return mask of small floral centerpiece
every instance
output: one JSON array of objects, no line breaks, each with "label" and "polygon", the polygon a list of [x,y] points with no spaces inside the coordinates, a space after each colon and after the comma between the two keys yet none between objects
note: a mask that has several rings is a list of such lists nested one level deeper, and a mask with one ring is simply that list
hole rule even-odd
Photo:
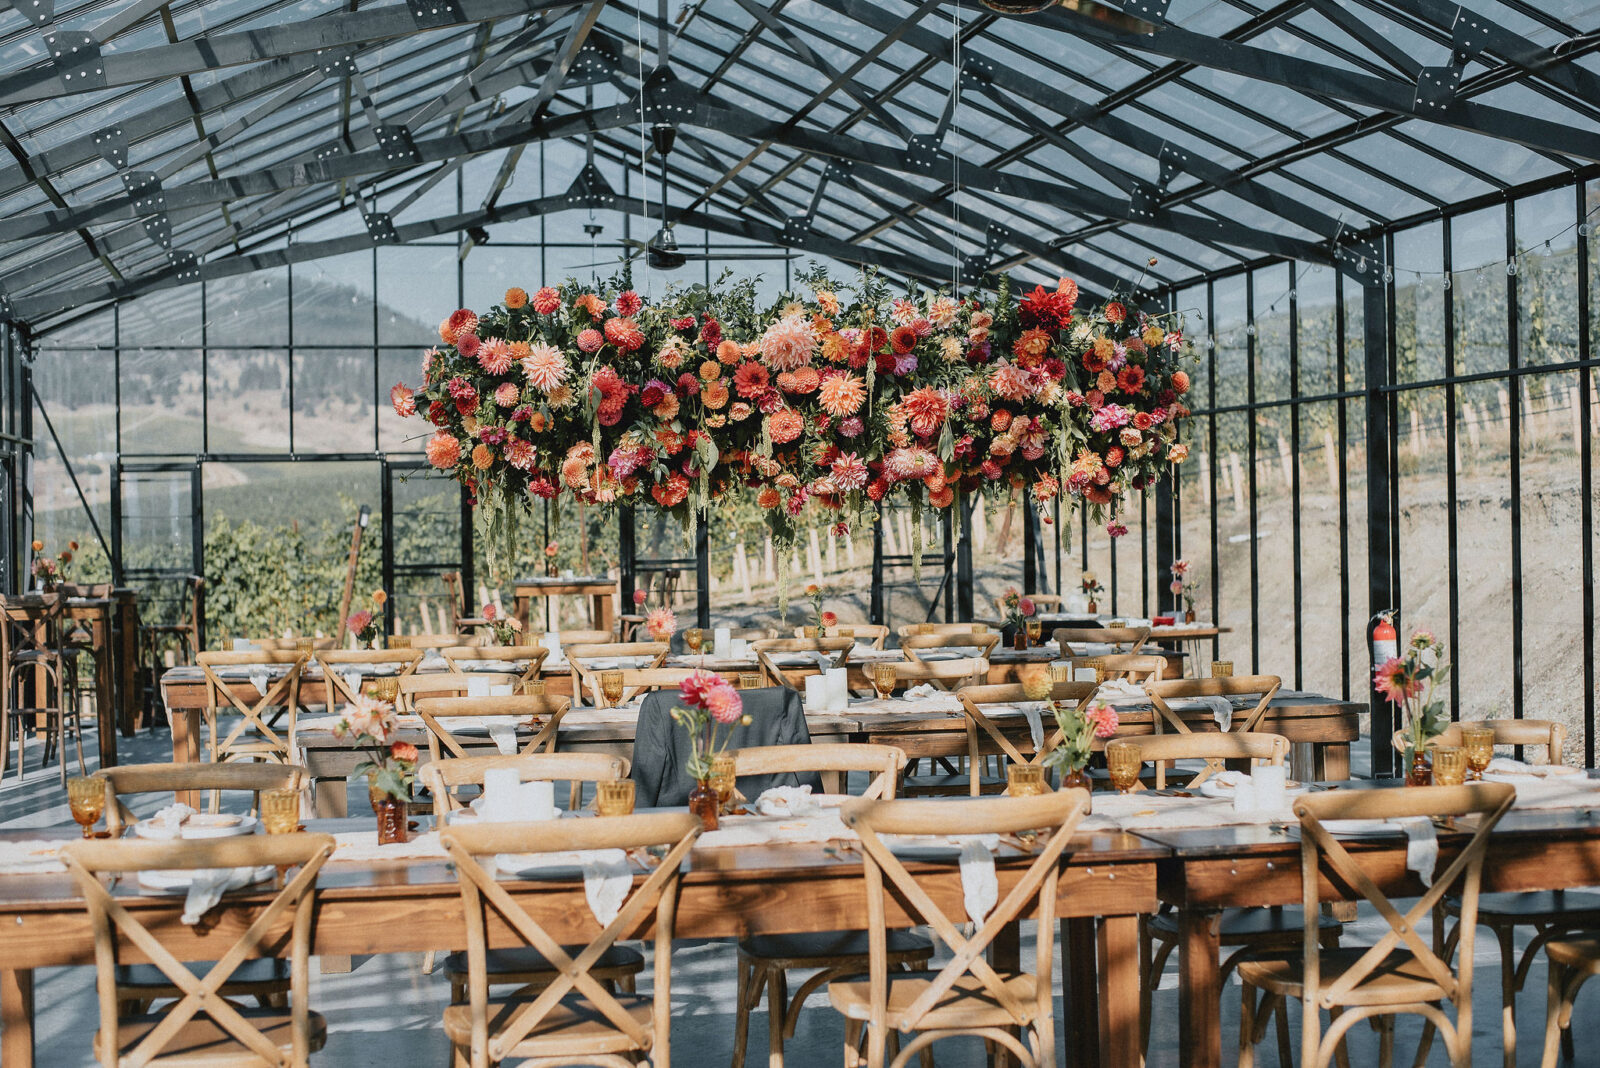
[{"label": "small floral centerpiece", "polygon": [[1077,787],[1090,790],[1090,782],[1085,769],[1091,759],[1094,739],[1104,740],[1114,737],[1119,723],[1118,714],[1112,706],[1103,702],[1094,702],[1080,708],[1076,701],[1053,701],[1049,707],[1062,734],[1062,742],[1045,755],[1042,763],[1060,772],[1062,789]]},{"label": "small floral centerpiece", "polygon": [[689,755],[684,768],[697,785],[689,796],[689,810],[700,817],[707,831],[716,829],[719,795],[711,783],[713,763],[726,749],[735,725],[751,722],[744,710],[741,695],[730,681],[712,672],[696,671],[681,682],[679,686],[681,705],[673,708],[671,715],[688,733]]},{"label": "small floral centerpiece", "polygon": [[398,738],[398,718],[391,703],[378,700],[366,693],[358,693],[334,729],[335,737],[352,739],[367,755],[354,771],[368,775],[370,797],[378,820],[378,835],[380,844],[406,841],[408,837],[408,817],[407,806],[415,776],[419,753],[415,745]]},{"label": "small floral centerpiece", "polygon": [[1001,602],[1004,611],[1003,628],[1011,632],[1015,647],[1019,649],[1026,649],[1026,620],[1035,615],[1037,609],[1034,601],[1030,598],[1022,595],[1015,587],[1011,587],[1002,595]]},{"label": "small floral centerpiece", "polygon": [[1190,622],[1194,621],[1194,595],[1195,585],[1186,580],[1191,565],[1186,559],[1174,560],[1170,568],[1172,579],[1169,589],[1175,598],[1175,610],[1180,603],[1183,607],[1186,621]]},{"label": "small floral centerpiece", "polygon": [[1389,658],[1374,671],[1374,685],[1378,692],[1400,709],[1409,785],[1427,785],[1431,780],[1431,773],[1427,766],[1426,747],[1429,741],[1443,732],[1448,719],[1438,688],[1448,678],[1449,668],[1439,641],[1429,630],[1416,630],[1399,656]]},{"label": "small floral centerpiece", "polygon": [[521,621],[513,615],[502,616],[494,604],[486,603],[480,608],[480,616],[487,624],[496,643],[501,646],[508,646],[516,644],[520,638],[523,628]]},{"label": "small floral centerpiece", "polygon": [[1100,584],[1094,572],[1090,571],[1084,571],[1081,577],[1081,589],[1088,602],[1087,610],[1091,613],[1098,613],[1098,598],[1106,593],[1104,586]]},{"label": "small floral centerpiece", "polygon": [[57,584],[68,581],[68,572],[78,546],[77,541],[69,541],[68,548],[53,556],[44,553],[44,541],[34,540],[31,546],[33,554],[31,565],[31,573],[45,592],[52,592]]},{"label": "small floral centerpiece", "polygon": [[364,608],[352,613],[346,620],[346,626],[349,631],[364,648],[371,648],[381,632],[379,617],[387,600],[387,594],[383,589],[373,591],[371,598],[373,607],[369,609]]},{"label": "small floral centerpiece", "polygon": [[812,604],[812,620],[811,624],[815,629],[816,637],[820,638],[825,636],[828,628],[837,624],[837,614],[823,610],[824,589],[816,583],[807,584],[805,592]]},{"label": "small floral centerpiece", "polygon": [[670,640],[677,629],[677,622],[675,614],[669,607],[657,607],[648,613],[645,620],[645,629],[653,641],[662,642]]},{"label": "small floral centerpiece", "polygon": [[559,543],[551,540],[544,548],[544,553],[546,560],[546,573],[548,577],[556,577],[558,568],[557,559],[560,550]]}]

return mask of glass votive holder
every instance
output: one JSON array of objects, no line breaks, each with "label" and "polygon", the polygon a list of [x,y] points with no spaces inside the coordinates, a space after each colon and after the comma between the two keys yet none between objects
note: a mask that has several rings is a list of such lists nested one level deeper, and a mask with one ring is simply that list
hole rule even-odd
[{"label": "glass votive holder", "polygon": [[1012,763],[1007,766],[1008,793],[1012,797],[1039,796],[1047,791],[1043,765]]},{"label": "glass votive holder", "polygon": [[1053,662],[1049,665],[1049,675],[1053,684],[1065,683],[1073,681],[1073,664],[1069,661]]},{"label": "glass votive holder", "polygon": [[372,679],[368,685],[368,693],[377,700],[392,703],[397,699],[399,692],[399,680],[395,677],[380,677]]},{"label": "glass votive holder", "polygon": [[596,813],[603,817],[613,817],[630,815],[634,812],[636,793],[636,783],[631,778],[596,782]]},{"label": "glass votive holder", "polygon": [[986,635],[988,632],[988,626],[984,623],[974,623],[970,625],[970,633],[974,635]]},{"label": "glass votive holder", "polygon": [[1129,794],[1138,783],[1142,769],[1142,748],[1138,743],[1130,741],[1114,741],[1106,743],[1105,754],[1110,780],[1119,793]]},{"label": "glass votive holder", "polygon": [[1232,677],[1234,673],[1234,662],[1230,660],[1215,660],[1211,662],[1211,674],[1212,678]]},{"label": "glass votive holder", "polygon": [[761,688],[761,675],[757,672],[739,672],[737,678],[737,687],[741,690],[749,690]]},{"label": "glass votive holder", "polygon": [[294,833],[300,827],[301,803],[300,791],[294,789],[263,790],[260,795],[260,817],[267,834],[281,834]]},{"label": "glass votive holder", "polygon": [[856,634],[855,628],[852,626],[840,626],[835,629],[834,636],[841,638],[855,639]]},{"label": "glass votive holder", "polygon": [[540,678],[534,678],[523,682],[521,686],[521,691],[524,696],[545,696],[546,692],[546,683],[544,679]]},{"label": "glass votive holder", "polygon": [[1437,746],[1432,749],[1432,768],[1434,785],[1443,786],[1458,786],[1464,784],[1467,765],[1466,749],[1458,746]]}]

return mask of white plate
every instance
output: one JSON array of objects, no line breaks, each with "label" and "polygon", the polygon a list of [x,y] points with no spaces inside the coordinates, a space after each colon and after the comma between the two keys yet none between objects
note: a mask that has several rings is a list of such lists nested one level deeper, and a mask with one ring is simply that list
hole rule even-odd
[{"label": "white plate", "polygon": [[1322,825],[1331,833],[1340,838],[1382,837],[1403,836],[1406,830],[1398,824],[1382,819],[1325,820]]},{"label": "white plate", "polygon": [[[197,871],[192,869],[175,869],[171,870],[149,870],[138,873],[138,884],[145,889],[160,891],[187,891],[192,883]],[[264,865],[255,869],[250,882],[235,889],[241,889],[272,880],[277,873],[273,865]]]},{"label": "white plate", "polygon": [[[1204,796],[1215,798],[1232,798],[1236,792],[1234,785],[1211,778],[1202,782],[1198,788],[1200,793]],[[1286,786],[1285,795],[1291,797],[1305,794],[1310,791],[1310,785],[1291,781]]]},{"label": "white plate", "polygon": [[256,816],[241,816],[241,822],[235,825],[222,827],[190,827],[187,823],[180,826],[178,835],[174,835],[168,827],[143,822],[134,824],[133,829],[135,835],[144,839],[169,841],[178,838],[188,840],[222,838],[254,834],[258,824]]}]

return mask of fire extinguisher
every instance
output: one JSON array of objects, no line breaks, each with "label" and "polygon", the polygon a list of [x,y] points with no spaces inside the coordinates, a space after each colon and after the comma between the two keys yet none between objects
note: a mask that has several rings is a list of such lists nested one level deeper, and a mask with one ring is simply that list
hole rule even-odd
[{"label": "fire extinguisher", "polygon": [[1398,656],[1398,633],[1393,621],[1396,611],[1392,609],[1377,614],[1372,620],[1371,635],[1372,662],[1375,668],[1389,660]]}]

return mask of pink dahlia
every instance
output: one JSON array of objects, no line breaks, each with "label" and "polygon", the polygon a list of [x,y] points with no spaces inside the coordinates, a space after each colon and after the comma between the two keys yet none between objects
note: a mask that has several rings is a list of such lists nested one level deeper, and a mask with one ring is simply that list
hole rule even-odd
[{"label": "pink dahlia", "polygon": [[928,319],[934,327],[941,329],[948,329],[956,324],[958,305],[952,298],[942,296],[934,299],[930,304]]},{"label": "pink dahlia", "polygon": [[864,430],[864,422],[859,416],[851,416],[840,420],[838,427],[838,431],[841,437],[848,438],[854,438],[860,436]]},{"label": "pink dahlia", "polygon": [[603,325],[605,338],[623,352],[633,352],[644,345],[645,337],[635,321],[630,318],[622,317],[607,319]]},{"label": "pink dahlia", "polygon": [[727,685],[726,680],[714,673],[702,670],[697,670],[682,680],[679,685],[680,697],[683,702],[691,707],[702,708],[706,707],[706,699],[709,691],[719,685]]},{"label": "pink dahlia", "polygon": [[464,358],[471,359],[476,356],[481,345],[481,341],[475,333],[469,332],[461,332],[456,335],[455,344],[457,350]]},{"label": "pink dahlia", "polygon": [[1085,711],[1085,717],[1094,727],[1094,733],[1097,738],[1106,739],[1113,738],[1119,726],[1119,717],[1114,707],[1103,703],[1091,707]]},{"label": "pink dahlia", "polygon": [[504,451],[506,459],[511,466],[520,470],[526,471],[531,469],[534,462],[536,450],[531,443],[521,438],[511,437],[505,442]]},{"label": "pink dahlia", "polygon": [[996,395],[1005,399],[1015,401],[1025,399],[1031,391],[1031,377],[1028,371],[1003,359],[995,367],[990,376],[990,386]]},{"label": "pink dahlia", "polygon": [[885,458],[885,469],[893,481],[906,481],[925,478],[937,472],[940,466],[937,457],[927,449],[919,447],[893,449]]},{"label": "pink dahlia", "polygon": [[530,385],[547,394],[564,384],[568,371],[567,363],[561,352],[553,346],[543,343],[532,346],[528,355],[523,360],[523,369]]},{"label": "pink dahlia", "polygon": [[818,346],[818,337],[812,322],[803,315],[791,315],[770,326],[760,340],[760,350],[768,366],[776,371],[793,370],[809,363]]},{"label": "pink dahlia", "polygon": [[936,433],[945,422],[949,412],[949,403],[940,391],[932,387],[924,386],[909,393],[901,403],[901,409],[908,418],[912,431],[918,435],[926,437]]},{"label": "pink dahlia", "polygon": [[705,708],[719,724],[730,725],[739,722],[743,715],[742,699],[738,691],[725,680],[721,680],[721,685],[711,688],[706,695]]},{"label": "pink dahlia", "polygon": [[509,371],[513,361],[512,343],[500,338],[491,338],[482,342],[476,354],[480,366],[489,373],[495,375],[502,375]]},{"label": "pink dahlia", "polygon": [[625,317],[630,317],[638,314],[642,307],[642,299],[635,291],[627,290],[618,295],[615,302],[615,307],[618,315]]},{"label": "pink dahlia", "polygon": [[590,354],[598,352],[605,342],[605,336],[599,331],[592,328],[587,328],[580,332],[576,340],[579,349],[585,353]]},{"label": "pink dahlia", "polygon": [[891,303],[890,312],[891,319],[896,325],[907,326],[914,322],[920,315],[914,302],[906,298],[895,298]]},{"label": "pink dahlia", "polygon": [[495,389],[494,397],[496,404],[502,407],[511,408],[516,406],[520,398],[520,390],[513,382],[506,382],[501,384]]},{"label": "pink dahlia", "polygon": [[461,458],[461,447],[458,439],[447,431],[439,430],[428,440],[425,451],[428,461],[438,469],[447,470],[454,468]]},{"label": "pink dahlia", "polygon": [[868,468],[856,453],[843,453],[831,464],[831,473],[834,483],[840,491],[847,492],[864,488],[869,478]]},{"label": "pink dahlia", "polygon": [[676,631],[676,617],[671,608],[659,607],[649,612],[645,621],[645,628],[654,641],[667,641]]},{"label": "pink dahlia", "polygon": [[402,383],[398,383],[391,388],[390,395],[391,403],[396,414],[404,418],[408,418],[416,414],[417,410],[413,391]]},{"label": "pink dahlia", "polygon": [[475,333],[479,322],[478,318],[475,313],[467,309],[458,309],[449,316],[441,326],[440,333],[441,339],[448,343],[453,343],[456,338],[464,333]]}]

